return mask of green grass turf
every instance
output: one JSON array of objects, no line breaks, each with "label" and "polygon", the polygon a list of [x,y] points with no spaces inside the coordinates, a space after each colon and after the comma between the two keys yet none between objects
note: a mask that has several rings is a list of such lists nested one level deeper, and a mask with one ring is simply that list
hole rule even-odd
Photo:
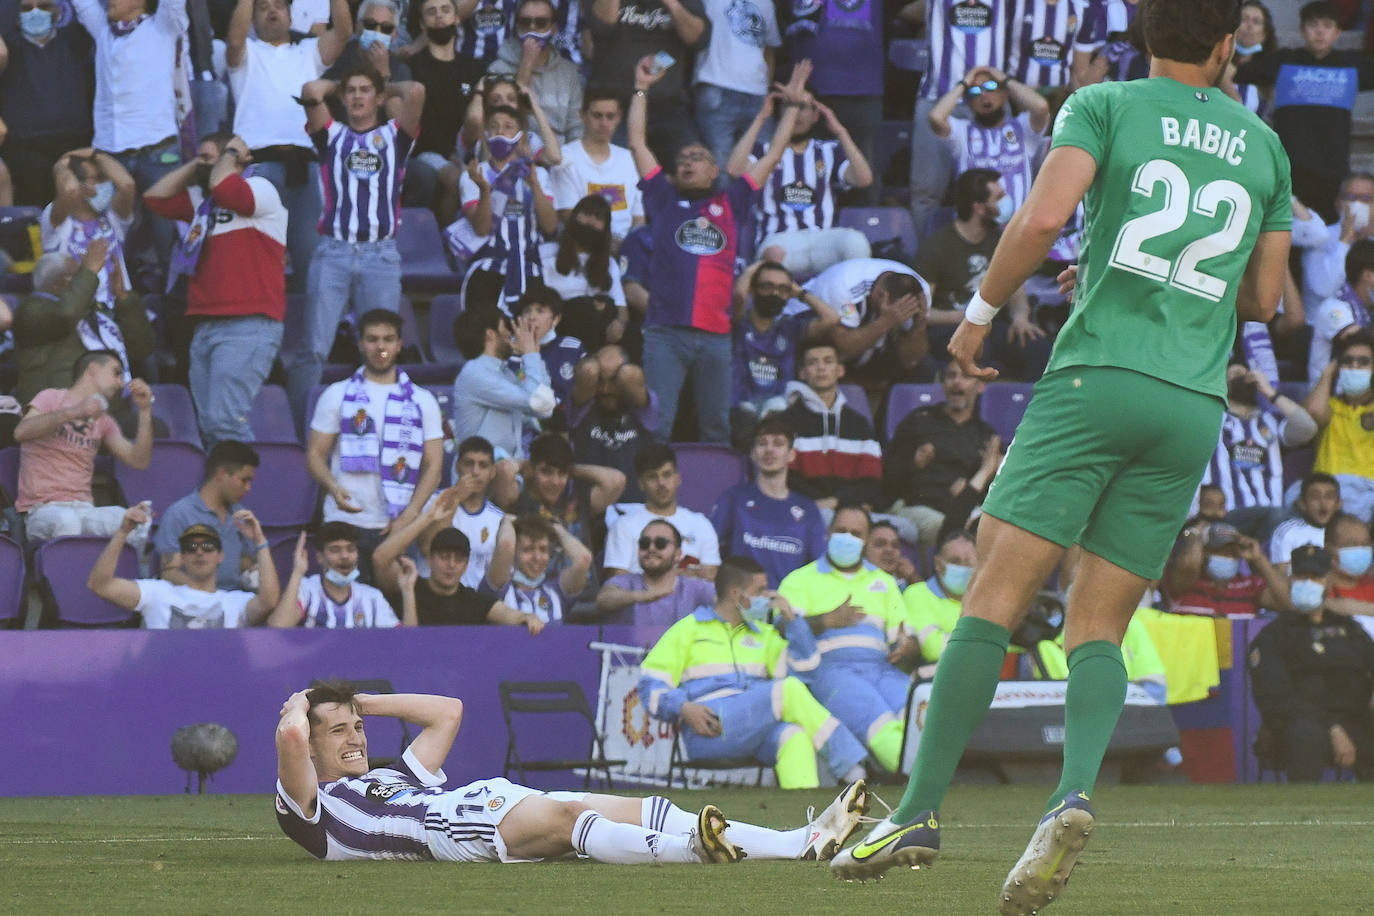
[{"label": "green grass turf", "polygon": [[[1038,787],[955,786],[945,805],[944,853],[933,869],[893,872],[882,882],[859,885],[833,881],[823,867],[801,862],[747,862],[735,867],[626,868],[575,861],[503,866],[435,863],[317,862],[279,833],[268,796],[209,796],[0,799],[0,912],[9,913],[389,913],[667,913],[762,914],[991,913],[1005,873],[1022,851],[1046,793]],[[1228,913],[1323,914],[1371,912],[1370,839],[1374,834],[1374,789],[1367,785],[1269,786],[1111,787],[1098,792],[1099,824],[1067,891],[1052,912],[1065,914]],[[730,816],[772,826],[798,826],[808,804],[825,805],[827,792],[729,789],[671,794],[685,808],[713,800]],[[900,790],[889,786],[878,792],[895,804]]]}]

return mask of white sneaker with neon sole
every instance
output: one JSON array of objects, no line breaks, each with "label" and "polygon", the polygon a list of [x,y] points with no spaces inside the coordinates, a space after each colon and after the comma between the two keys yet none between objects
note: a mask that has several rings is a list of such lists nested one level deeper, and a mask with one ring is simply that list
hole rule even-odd
[{"label": "white sneaker with neon sole", "polygon": [[862,778],[845,788],[819,816],[814,816],[814,809],[808,809],[808,829],[807,844],[801,857],[805,860],[826,862],[832,859],[859,828],[870,807],[870,799],[866,783]]}]

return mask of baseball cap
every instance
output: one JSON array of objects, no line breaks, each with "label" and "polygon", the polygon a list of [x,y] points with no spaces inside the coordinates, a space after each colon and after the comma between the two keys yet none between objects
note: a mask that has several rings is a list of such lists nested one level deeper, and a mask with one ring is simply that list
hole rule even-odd
[{"label": "baseball cap", "polygon": [[469,557],[471,549],[470,540],[465,533],[455,528],[450,527],[443,529],[435,534],[430,544],[430,553],[446,551],[456,553],[464,557]]},{"label": "baseball cap", "polygon": [[1241,536],[1237,528],[1225,522],[1216,522],[1209,526],[1204,536],[1204,547],[1214,549],[1231,545],[1237,543]]},{"label": "baseball cap", "polygon": [[198,523],[190,526],[183,531],[178,538],[178,543],[181,547],[195,540],[207,540],[212,542],[218,547],[222,547],[221,537],[215,529],[203,523]]},{"label": "baseball cap", "polygon": [[1294,549],[1290,559],[1290,571],[1293,577],[1314,578],[1320,578],[1325,576],[1329,573],[1332,563],[1331,555],[1323,548],[1313,545],[1304,545]]}]

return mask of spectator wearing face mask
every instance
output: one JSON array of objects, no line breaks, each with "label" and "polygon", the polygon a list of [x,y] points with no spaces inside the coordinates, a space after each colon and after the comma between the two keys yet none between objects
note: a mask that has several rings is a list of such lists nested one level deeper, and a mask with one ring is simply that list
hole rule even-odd
[{"label": "spectator wearing face mask", "polygon": [[523,0],[516,9],[514,20],[515,34],[506,37],[499,48],[496,59],[488,69],[491,74],[513,74],[519,85],[532,88],[539,98],[548,121],[561,144],[567,144],[580,139],[584,127],[579,116],[583,94],[583,83],[578,66],[559,52],[552,42],[555,34],[556,16],[554,7],[550,0]]},{"label": "spectator wearing face mask", "polygon": [[1312,324],[1313,332],[1308,361],[1308,385],[1313,388],[1318,382],[1322,372],[1330,362],[1332,350],[1336,340],[1345,337],[1359,328],[1369,332],[1371,324],[1371,310],[1374,306],[1374,240],[1362,238],[1349,245],[1344,261],[1344,283],[1335,295],[1324,300],[1316,310]]},{"label": "spectator wearing face mask", "polygon": [[497,536],[497,544],[487,574],[487,588],[498,594],[505,605],[525,614],[533,615],[544,623],[566,623],[573,604],[586,585],[593,555],[566,527],[539,514],[530,513],[516,517],[508,515],[503,518]]},{"label": "spectator wearing face mask", "polygon": [[[544,285],[564,300],[562,325],[564,332],[580,340],[593,352],[605,344],[622,342],[628,330],[629,314],[617,259],[612,256],[614,218],[611,204],[601,194],[590,194],[577,201],[568,213],[558,242],[546,242],[540,246]],[[555,187],[560,182],[555,169]]]},{"label": "spectator wearing face mask", "polygon": [[[1257,541],[1241,535],[1235,527],[1225,523],[1198,523],[1183,532],[1163,571],[1162,586],[1172,612],[1207,616],[1254,615],[1262,608],[1285,610],[1289,608],[1287,584],[1283,576],[1268,560]],[[1249,566],[1250,573],[1242,573],[1241,560]]]},{"label": "spectator wearing face mask", "polygon": [[[364,67],[375,69],[386,81],[399,82],[411,80],[411,70],[404,58],[397,53],[399,29],[396,12],[389,0],[365,0],[358,9],[353,33],[332,65],[323,73],[323,78],[336,81]],[[335,96],[327,101],[332,117],[338,121],[346,121],[347,117],[342,98]]]},{"label": "spectator wearing face mask", "polygon": [[1374,510],[1374,415],[1374,393],[1371,389],[1371,370],[1374,366],[1374,339],[1368,332],[1360,331],[1343,338],[1337,346],[1333,360],[1323,371],[1317,383],[1308,395],[1304,405],[1321,431],[1314,471],[1332,475],[1339,484],[1343,507],[1368,523]]},{"label": "spectator wearing face mask", "polygon": [[104,239],[107,245],[106,258],[99,271],[95,302],[105,309],[113,309],[120,291],[132,288],[124,261],[124,242],[133,222],[136,191],[133,177],[113,156],[87,148],[67,152],[53,168],[56,197],[41,213],[39,221],[43,252],[60,252],[77,261],[82,259],[89,244],[95,239]]},{"label": "spectator wearing face mask", "polygon": [[1326,599],[1326,609],[1340,615],[1358,617],[1365,628],[1374,635],[1374,576],[1370,575],[1371,560],[1374,556],[1369,526],[1354,516],[1340,512],[1326,527],[1324,548],[1333,558],[1329,592]]},{"label": "spectator wearing face mask", "polygon": [[1290,782],[1319,780],[1328,765],[1354,770],[1359,781],[1374,775],[1374,643],[1358,623],[1330,612],[1326,604],[1331,593],[1332,557],[1322,548],[1307,545],[1294,552],[1291,591],[1294,613],[1284,613],[1268,624],[1252,642],[1247,657],[1257,707],[1273,751]]},{"label": "spectator wearing face mask", "polygon": [[952,532],[941,541],[935,553],[933,575],[924,581],[913,584],[904,593],[907,629],[918,646],[919,675],[926,678],[933,676],[933,670],[960,616],[962,598],[969,584],[977,559],[976,545],[972,535],[961,530]]}]

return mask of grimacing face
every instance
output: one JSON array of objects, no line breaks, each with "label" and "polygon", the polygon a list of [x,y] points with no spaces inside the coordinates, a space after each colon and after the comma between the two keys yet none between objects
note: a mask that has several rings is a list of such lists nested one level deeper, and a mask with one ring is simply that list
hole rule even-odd
[{"label": "grimacing face", "polygon": [[346,776],[360,776],[368,772],[367,742],[362,719],[354,707],[335,703],[324,703],[310,709],[310,750],[317,776],[322,781],[330,781]]}]

